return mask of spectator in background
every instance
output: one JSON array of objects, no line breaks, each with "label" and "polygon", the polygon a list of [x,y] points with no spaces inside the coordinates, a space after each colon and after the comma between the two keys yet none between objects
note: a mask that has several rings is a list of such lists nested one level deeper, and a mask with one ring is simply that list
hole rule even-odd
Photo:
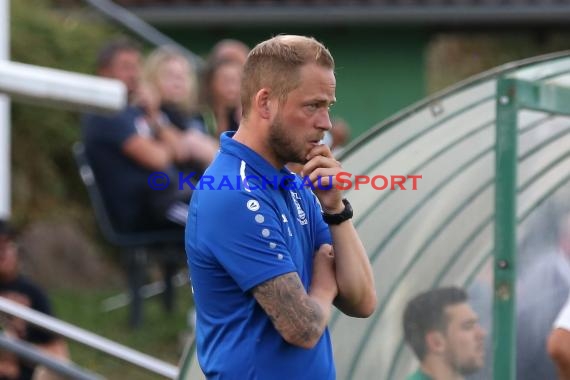
[{"label": "spectator in background", "polygon": [[331,119],[332,127],[330,130],[326,132],[323,141],[323,143],[329,146],[333,154],[337,155],[341,152],[345,145],[349,142],[350,138],[350,127],[344,119],[340,118]]},{"label": "spectator in background", "polygon": [[332,127],[330,131],[331,136],[332,140],[330,147],[333,154],[339,153],[342,148],[349,142],[350,138],[350,128],[347,122],[343,119],[339,118],[332,119]]},{"label": "spectator in background", "polygon": [[209,61],[232,60],[238,62],[243,66],[245,63],[250,50],[248,46],[242,42],[238,40],[232,39],[223,39],[214,45],[211,52],[209,57]]},{"label": "spectator in background", "polygon": [[249,47],[240,41],[232,39],[225,39],[220,41],[213,47],[208,59],[206,66],[201,74],[199,115],[192,120],[194,125],[199,124],[203,130],[217,139],[222,132],[229,131],[236,131],[241,120],[241,78],[244,64],[249,52]]},{"label": "spectator in background", "polygon": [[403,326],[405,339],[420,362],[420,368],[406,379],[411,380],[458,380],[481,369],[484,365],[484,342],[486,333],[480,325],[476,314],[467,302],[467,295],[465,291],[456,287],[444,287],[430,290],[415,297],[407,304],[403,317]]},{"label": "spectator in background", "polygon": [[[349,141],[350,135],[350,129],[347,122],[340,118],[336,118],[331,120],[332,129],[326,131],[323,139],[320,143],[327,145],[335,156],[340,153],[345,144]],[[296,163],[288,163],[287,168],[292,172],[300,175],[303,167],[303,165]]]},{"label": "spectator in background", "polygon": [[[114,115],[88,114],[83,119],[82,138],[85,146],[87,157],[92,167],[106,205],[112,217],[115,227],[121,231],[152,230],[184,225],[187,218],[187,207],[191,191],[186,188],[182,191],[178,190],[174,179],[178,178],[175,165],[183,162],[185,150],[179,130],[157,116],[156,112],[158,101],[156,94],[148,87],[140,86],[141,63],[142,57],[138,46],[127,40],[122,39],[109,42],[99,53],[97,61],[97,73],[104,77],[121,80],[129,90],[129,107]],[[159,191],[151,187],[157,184],[153,182],[155,172],[162,172],[170,177],[170,185]]]},{"label": "spectator in background", "polygon": [[182,130],[186,130],[191,127],[187,123],[190,116],[196,111],[198,86],[195,70],[185,56],[177,49],[171,46],[161,46],[152,51],[145,61],[143,72],[143,81],[153,86],[157,92],[159,97],[161,110],[166,113],[172,123]]},{"label": "spectator in background", "polygon": [[222,59],[220,60],[210,61],[204,72],[202,82],[200,108],[201,120],[209,134],[217,138],[222,133],[228,131],[236,131],[239,126],[241,118],[241,102],[240,95],[243,64],[231,59]]},{"label": "spectator in background", "polygon": [[548,352],[550,357],[554,362],[556,366],[559,380],[570,380],[570,296],[564,306],[558,315],[554,324],[554,328],[550,334],[548,339],[547,346]]},{"label": "spectator in background", "polygon": [[[0,296],[4,297],[25,306],[48,315],[52,315],[50,303],[47,296],[41,288],[22,275],[19,270],[18,249],[15,239],[15,233],[5,221],[0,220]],[[6,335],[32,344],[45,353],[66,361],[69,357],[66,342],[60,337],[29,324],[21,319],[6,315],[2,319],[2,326]],[[16,355],[6,351],[0,351],[0,380],[30,380],[34,374],[36,380],[45,379],[52,374],[44,368],[38,367],[37,371],[34,365],[20,360]]]},{"label": "spectator in background", "polygon": [[[494,283],[493,260],[488,260],[479,273],[471,283],[466,290],[468,294],[469,302],[479,318],[479,322],[484,330],[490,333],[493,327],[493,299],[494,293],[493,289]],[[475,373],[467,376],[468,380],[493,380],[493,339],[490,337],[485,340],[485,364],[483,368]]]},{"label": "spectator in background", "polygon": [[197,86],[195,73],[189,62],[183,54],[173,47],[165,46],[156,49],[150,54],[144,65],[143,82],[148,85],[153,93],[158,97],[151,110],[154,119],[160,117],[180,129],[181,145],[185,148],[181,153],[180,161],[186,162],[190,161],[202,171],[213,159],[218,149],[218,142],[204,132],[202,123],[197,123],[195,117],[197,99]]},{"label": "spectator in background", "polygon": [[538,253],[524,268],[520,268],[517,284],[517,380],[554,379],[556,375],[555,367],[547,352],[546,342],[558,314],[569,296],[570,282],[570,215],[566,214],[558,224],[558,244],[544,253]]},{"label": "spectator in background", "polygon": [[96,67],[98,75],[105,77],[119,80],[126,86],[129,103],[132,100],[139,86],[141,58],[140,47],[133,42],[127,39],[118,39],[109,43],[100,50],[96,60]]}]

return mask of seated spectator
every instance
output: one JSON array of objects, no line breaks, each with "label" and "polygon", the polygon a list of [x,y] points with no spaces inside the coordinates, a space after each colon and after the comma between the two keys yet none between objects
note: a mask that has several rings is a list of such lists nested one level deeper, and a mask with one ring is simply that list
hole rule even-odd
[{"label": "seated spectator", "polygon": [[557,371],[559,380],[570,380],[570,296],[565,305],[560,312],[554,324],[554,327],[548,338],[547,347],[550,358],[554,361]]},{"label": "seated spectator", "polygon": [[420,362],[420,368],[406,379],[411,380],[459,380],[470,374],[480,370],[484,365],[484,340],[486,333],[481,327],[476,314],[467,302],[467,295],[465,291],[456,287],[447,287],[430,290],[415,297],[407,304],[403,317],[403,326],[405,339]]},{"label": "seated spectator", "polygon": [[[115,115],[87,114],[83,120],[82,138],[84,142],[87,157],[92,167],[105,202],[113,220],[115,228],[122,231],[151,230],[186,225],[188,203],[191,193],[190,188],[178,189],[178,176],[176,164],[183,163],[185,147],[181,144],[180,131],[158,117],[155,110],[157,102],[155,94],[149,88],[141,88],[139,84],[141,69],[141,54],[138,46],[127,40],[117,40],[109,43],[100,51],[97,60],[97,72],[100,76],[120,80],[127,86],[130,106]],[[154,176],[154,172],[161,172],[160,178]]]},{"label": "seated spectator", "polygon": [[156,49],[150,54],[145,63],[143,76],[143,80],[152,90],[158,102],[150,112],[156,113],[154,117],[165,117],[167,121],[181,130],[181,144],[184,148],[180,160],[185,162],[192,161],[202,169],[206,167],[213,159],[218,149],[217,141],[205,133],[202,123],[196,123],[193,117],[196,112],[197,85],[193,69],[185,56],[173,47],[165,46]]},{"label": "seated spectator", "polygon": [[[48,298],[42,289],[21,274],[19,270],[18,249],[15,239],[15,234],[6,222],[0,220],[0,296],[1,296],[45,314],[51,315],[51,307]],[[6,315],[2,319],[2,326],[6,335],[32,344],[44,352],[64,361],[69,357],[66,343],[63,338],[29,324],[24,320]],[[12,353],[5,351],[0,351],[0,380],[28,380],[33,378],[38,380],[53,375],[43,367],[36,368],[33,364],[22,361]]]}]

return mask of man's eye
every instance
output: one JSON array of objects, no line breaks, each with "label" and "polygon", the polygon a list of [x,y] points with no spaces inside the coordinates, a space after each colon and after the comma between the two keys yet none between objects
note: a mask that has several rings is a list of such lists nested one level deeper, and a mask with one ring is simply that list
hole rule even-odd
[{"label": "man's eye", "polygon": [[316,104],[310,104],[306,106],[307,108],[308,109],[312,111],[316,110],[318,107],[318,105]]}]

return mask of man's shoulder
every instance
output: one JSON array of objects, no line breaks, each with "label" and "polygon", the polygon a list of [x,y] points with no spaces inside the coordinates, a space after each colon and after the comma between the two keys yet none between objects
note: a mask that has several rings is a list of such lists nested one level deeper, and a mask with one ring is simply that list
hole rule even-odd
[{"label": "man's shoulder", "polygon": [[196,190],[191,200],[191,206],[196,209],[196,215],[204,218],[222,221],[234,220],[258,211],[266,213],[274,210],[275,196],[269,185],[263,186],[259,183],[252,182],[252,172],[245,171],[240,173],[240,160],[232,156],[227,157],[218,157],[194,186]]},{"label": "man's shoulder", "polygon": [[270,179],[266,179],[250,166],[246,164],[244,160],[231,154],[220,152],[210,167],[204,173],[198,184],[199,190],[216,190],[216,196],[226,196],[220,194],[228,192],[234,195],[237,193],[243,193],[242,195],[264,198],[269,196],[265,190],[269,190],[273,183]]},{"label": "man's shoulder", "polygon": [[117,112],[111,113],[87,113],[82,115],[82,120],[83,124],[88,125],[104,123],[121,120],[129,120],[134,118],[140,115],[140,112],[137,108],[129,106]]},{"label": "man's shoulder", "polygon": [[204,174],[213,176],[222,175],[240,175],[240,169],[241,159],[237,157],[227,153],[221,150],[207,169]]},{"label": "man's shoulder", "polygon": [[87,114],[83,116],[82,123],[82,139],[87,146],[101,142],[114,144],[117,142],[121,143],[134,134],[138,134],[138,124],[142,117],[140,111],[133,107],[129,107],[115,114]]},{"label": "man's shoulder", "polygon": [[258,187],[254,187],[246,182],[238,175],[230,173],[211,173],[203,175],[199,182],[194,186],[196,190],[191,202],[197,204],[201,209],[206,210],[208,214],[213,215],[219,212],[225,215],[229,212],[234,213],[239,213],[242,205],[251,211],[255,211],[256,205],[260,205],[272,203],[272,198],[270,193]]}]

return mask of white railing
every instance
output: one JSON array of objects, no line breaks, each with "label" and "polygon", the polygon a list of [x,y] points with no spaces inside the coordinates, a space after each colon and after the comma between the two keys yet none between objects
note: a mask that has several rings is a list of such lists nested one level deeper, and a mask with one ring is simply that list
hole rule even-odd
[{"label": "white railing", "polygon": [[178,374],[178,368],[176,366],[130,348],[55,318],[36,311],[2,297],[0,297],[0,311],[24,320],[32,324],[97,350],[154,373],[170,379],[175,379]]},{"label": "white railing", "polygon": [[0,60],[0,92],[7,94],[14,99],[55,106],[59,108],[88,109],[94,109],[102,111],[119,111],[125,107],[127,98],[125,85],[120,81],[83,74],[3,60]]}]

